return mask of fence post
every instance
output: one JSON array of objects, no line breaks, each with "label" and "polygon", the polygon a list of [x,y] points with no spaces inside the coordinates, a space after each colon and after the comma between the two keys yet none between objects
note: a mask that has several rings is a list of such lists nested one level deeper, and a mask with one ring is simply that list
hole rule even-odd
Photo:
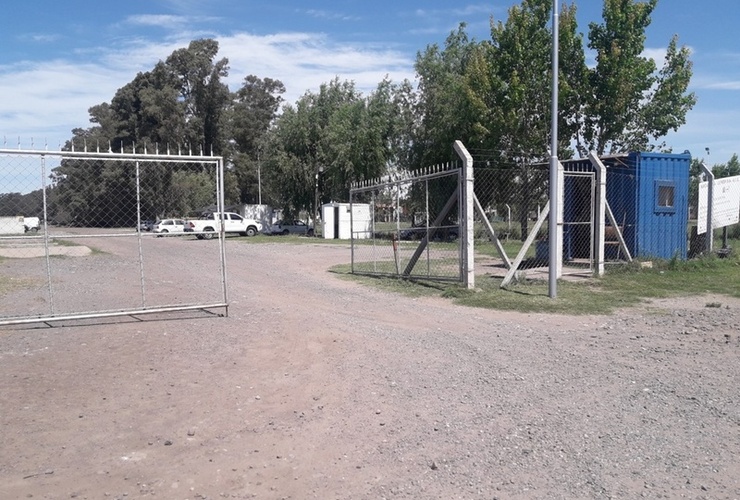
[{"label": "fence post", "polygon": [[702,160],[700,166],[707,179],[707,199],[706,244],[705,251],[706,249],[707,254],[711,254],[713,250],[713,204],[714,200],[713,196],[714,180],[714,175]]},{"label": "fence post", "polygon": [[588,157],[595,169],[596,175],[596,195],[594,217],[595,221],[595,239],[594,244],[596,257],[595,268],[598,276],[603,276],[605,272],[605,253],[604,249],[605,235],[606,188],[606,167],[594,152],[590,152]]},{"label": "fence post", "polygon": [[461,197],[459,205],[460,209],[460,218],[462,245],[462,273],[463,281],[467,289],[475,289],[474,242],[474,188],[473,161],[472,157],[461,141],[456,140],[454,144],[454,149],[463,161],[463,167],[461,173]]}]

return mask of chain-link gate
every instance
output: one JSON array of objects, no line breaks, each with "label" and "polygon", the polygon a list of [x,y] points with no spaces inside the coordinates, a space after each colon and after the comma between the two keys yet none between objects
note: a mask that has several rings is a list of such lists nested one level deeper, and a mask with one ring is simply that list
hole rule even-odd
[{"label": "chain-link gate", "polygon": [[[483,159],[485,165],[475,169],[475,195],[478,206],[475,216],[476,257],[482,266],[488,267],[490,275],[503,277],[503,287],[514,278],[524,276],[536,279],[547,279],[549,266],[549,166],[545,164],[526,164],[492,167]],[[596,182],[593,170],[587,171],[570,170],[563,173],[564,191],[569,194],[560,205],[563,209],[561,226],[562,230],[562,265],[557,272],[561,275],[592,273],[594,268],[594,205],[596,197]]]},{"label": "chain-link gate", "polygon": [[586,270],[590,273],[594,270],[594,215],[596,196],[595,172],[576,172],[570,171],[564,173],[564,191],[569,195],[562,201],[563,209],[563,273],[574,272]]},{"label": "chain-link gate", "polygon": [[[172,154],[127,154],[92,152],[55,152],[0,149],[0,291],[5,298],[0,305],[0,325],[127,315],[195,309],[228,309],[223,232],[213,242],[202,242],[184,232],[185,216],[207,208],[215,212],[223,212],[223,165],[221,157]],[[155,232],[152,227],[157,218],[168,224]],[[191,280],[192,286],[182,287],[182,275]]]},{"label": "chain-link gate", "polygon": [[370,207],[370,225],[352,225],[352,272],[358,274],[397,276],[441,280],[462,281],[463,277],[460,235],[460,167],[449,164],[433,167],[400,179],[390,179],[370,185],[355,185],[350,192],[350,204],[367,203]]}]

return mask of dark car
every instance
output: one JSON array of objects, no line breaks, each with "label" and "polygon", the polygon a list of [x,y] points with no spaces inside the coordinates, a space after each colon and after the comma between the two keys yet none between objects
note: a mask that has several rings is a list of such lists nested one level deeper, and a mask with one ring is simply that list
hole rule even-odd
[{"label": "dark car", "polygon": [[138,227],[140,231],[151,231],[155,223],[155,221],[151,220],[141,220],[141,221]]},{"label": "dark car", "polygon": [[270,232],[275,235],[286,235],[293,234],[311,236],[315,235],[313,227],[300,220],[281,220],[271,225]]},{"label": "dark car", "polygon": [[427,234],[432,234],[432,241],[441,242],[451,242],[457,240],[458,236],[458,226],[444,226],[429,230],[424,227],[416,227],[401,229],[399,232],[399,239],[404,240],[421,240],[427,236]]}]

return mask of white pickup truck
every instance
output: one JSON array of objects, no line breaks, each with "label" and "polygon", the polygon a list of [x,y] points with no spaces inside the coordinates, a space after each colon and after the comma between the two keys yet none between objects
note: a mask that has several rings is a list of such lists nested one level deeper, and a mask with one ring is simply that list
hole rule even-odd
[{"label": "white pickup truck", "polygon": [[255,220],[245,218],[236,213],[228,212],[213,212],[204,214],[203,218],[185,220],[184,229],[185,233],[194,233],[198,239],[210,239],[217,235],[221,228],[220,223],[223,222],[224,226],[224,233],[237,233],[243,236],[254,236],[262,230],[262,224]]}]

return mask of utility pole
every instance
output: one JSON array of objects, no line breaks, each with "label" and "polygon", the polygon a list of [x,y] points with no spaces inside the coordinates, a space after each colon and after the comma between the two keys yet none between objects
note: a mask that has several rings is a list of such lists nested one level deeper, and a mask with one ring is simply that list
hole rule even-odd
[{"label": "utility pole", "polygon": [[323,172],[323,166],[317,166],[315,177],[315,192],[314,215],[314,236],[318,236],[317,229],[318,225],[319,205],[319,177],[321,172]]},{"label": "utility pole", "polygon": [[552,37],[552,109],[551,140],[549,174],[549,195],[550,201],[549,224],[549,298],[557,298],[557,281],[558,259],[560,252],[558,247],[561,243],[558,238],[557,224],[558,220],[558,162],[558,88],[559,66],[559,29],[558,0],[553,0]]},{"label": "utility pole", "polygon": [[260,157],[261,147],[259,146],[257,147],[257,151],[258,183],[258,204],[262,206],[261,187],[261,170]]}]

